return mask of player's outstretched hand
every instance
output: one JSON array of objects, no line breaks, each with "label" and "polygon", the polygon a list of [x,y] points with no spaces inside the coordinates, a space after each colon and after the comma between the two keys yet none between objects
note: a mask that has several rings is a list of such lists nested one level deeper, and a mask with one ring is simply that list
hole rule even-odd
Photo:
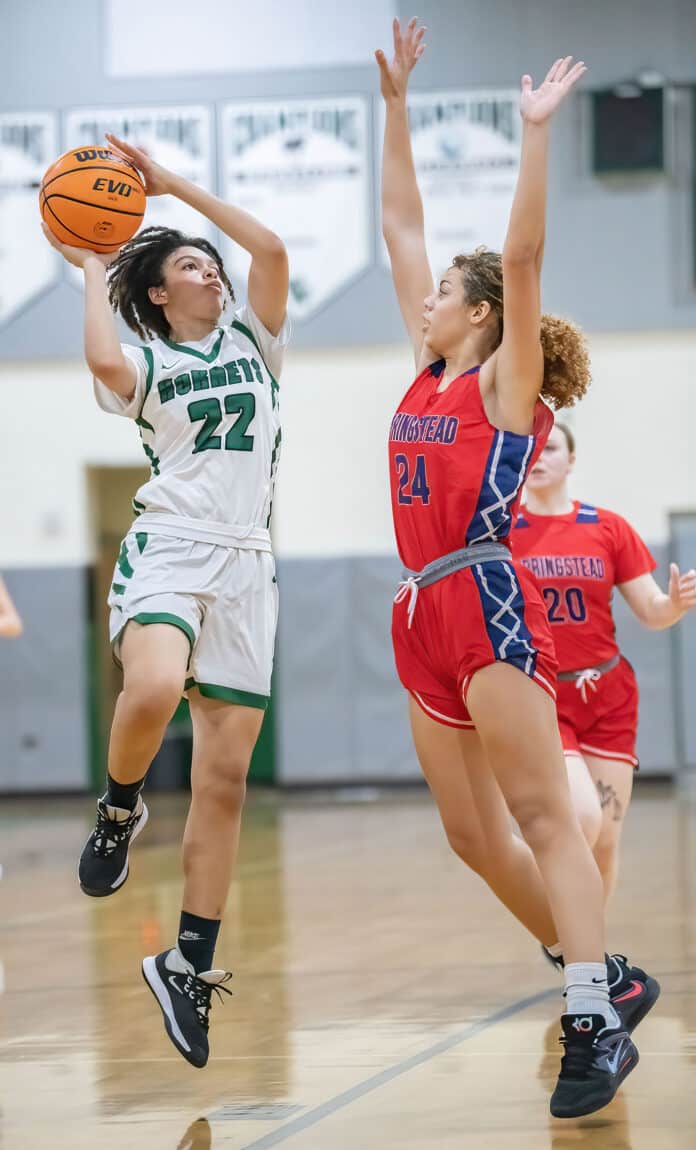
[{"label": "player's outstretched hand", "polygon": [[119,249],[109,253],[98,253],[86,248],[77,247],[62,243],[49,229],[43,221],[41,225],[45,237],[54,249],[58,251],[69,263],[78,268],[82,268],[88,258],[96,258],[107,268],[119,254]]},{"label": "player's outstretched hand", "polygon": [[531,123],[540,124],[548,121],[575,85],[587,71],[586,65],[581,60],[571,67],[573,57],[569,56],[555,61],[543,82],[537,89],[533,89],[533,81],[530,75],[523,76],[520,109],[522,118]]},{"label": "player's outstretched hand", "polygon": [[172,174],[169,170],[158,164],[152,159],[146,149],[131,144],[110,133],[105,133],[105,137],[111,150],[133,166],[137,168],[143,178],[146,194],[152,196],[167,194],[170,190]]},{"label": "player's outstretched hand", "polygon": [[393,20],[393,30],[394,55],[391,63],[387,62],[386,56],[382,50],[376,50],[375,55],[380,71],[381,90],[384,100],[405,99],[409,75],[424,52],[425,46],[422,42],[426,28],[419,25],[415,17],[410,20],[403,33],[398,19]]},{"label": "player's outstretched hand", "polygon": [[696,606],[696,571],[692,569],[682,575],[677,564],[671,562],[668,594],[675,607],[683,614]]}]

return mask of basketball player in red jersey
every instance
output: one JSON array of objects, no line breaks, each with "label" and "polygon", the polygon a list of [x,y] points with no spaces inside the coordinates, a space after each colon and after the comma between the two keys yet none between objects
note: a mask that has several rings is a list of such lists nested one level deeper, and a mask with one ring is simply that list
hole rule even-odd
[{"label": "basketball player in red jersey", "polygon": [[[393,513],[399,553],[407,572],[394,605],[392,631],[398,675],[409,694],[411,724],[418,757],[454,849],[480,872],[501,900],[541,939],[559,940],[565,959],[564,1059],[550,1108],[555,1116],[571,1118],[606,1106],[639,1057],[610,998],[603,938],[603,884],[571,805],[554,704],[556,661],[544,602],[531,573],[510,558],[508,536],[523,484],[548,437],[554,419],[541,394],[559,407],[570,405],[588,386],[587,358],[576,328],[540,314],[540,278],[545,228],[546,160],[550,118],[586,69],[569,58],[558,59],[536,91],[528,75],[522,81],[523,136],[519,176],[502,256],[484,250],[457,258],[435,287],[426,254],[422,206],[411,152],[406,97],[408,77],[424,48],[414,19],[403,33],[394,21],[394,60],[376,52],[386,110],[382,189],[383,223],[398,299],[413,346],[417,375],[391,423],[389,450]],[[525,841],[513,840],[507,810],[515,816]]]},{"label": "basketball player in red jersey", "polygon": [[611,607],[613,587],[617,587],[640,622],[655,630],[674,625],[696,604],[696,571],[682,575],[672,563],[668,593],[663,593],[653,577],[656,563],[640,537],[619,514],[570,499],[567,482],[575,461],[574,435],[562,424],[556,424],[525,485],[526,501],[519,513],[511,537],[512,553],[536,576],[544,596],[558,661],[557,713],[574,806],[602,876],[606,899],[616,884],[620,835],[632,791],[638,714],[638,688],[632,667],[619,653]]}]

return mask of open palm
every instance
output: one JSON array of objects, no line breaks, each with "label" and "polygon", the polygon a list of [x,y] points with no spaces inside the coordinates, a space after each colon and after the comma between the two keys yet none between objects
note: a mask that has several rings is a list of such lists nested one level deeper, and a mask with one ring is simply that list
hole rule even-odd
[{"label": "open palm", "polygon": [[374,53],[380,69],[381,92],[385,100],[405,97],[409,75],[422,55],[425,47],[422,40],[426,27],[417,27],[417,18],[411,18],[403,33],[398,19],[393,20],[394,57],[389,64],[383,51],[378,50]]},{"label": "open palm", "polygon": [[529,122],[540,124],[549,119],[575,85],[587,71],[586,65],[581,61],[571,67],[572,57],[568,56],[555,61],[540,87],[534,90],[531,76],[527,75],[523,76],[520,109],[523,119]]}]

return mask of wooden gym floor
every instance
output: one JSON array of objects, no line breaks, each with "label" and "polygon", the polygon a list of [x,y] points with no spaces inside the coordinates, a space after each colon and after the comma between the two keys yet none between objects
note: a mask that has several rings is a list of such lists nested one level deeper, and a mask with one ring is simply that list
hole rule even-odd
[{"label": "wooden gym floor", "polygon": [[185,808],[184,796],[150,796],[151,821],[132,853],[131,878],[114,898],[92,901],[81,894],[74,879],[78,854],[91,824],[93,803],[85,799],[0,802],[0,907],[0,1147],[4,1150],[245,1150],[397,1150],[694,1150],[696,1135],[696,798],[647,784],[640,787],[628,819],[621,886],[611,909],[609,943],[658,975],[664,988],[660,1003],[637,1032],[642,1061],[613,1105],[590,1119],[565,1123],[549,1119],[548,1099],[558,1068],[559,981],[531,941],[448,849],[425,791],[336,798],[252,793],[246,813],[241,856],[215,963],[234,970],[235,997],[212,1006],[211,1061],[203,1072],[180,1059],[164,1034],[160,1013],[139,973],[140,958],[172,943],[178,921],[180,882],[178,848]]}]

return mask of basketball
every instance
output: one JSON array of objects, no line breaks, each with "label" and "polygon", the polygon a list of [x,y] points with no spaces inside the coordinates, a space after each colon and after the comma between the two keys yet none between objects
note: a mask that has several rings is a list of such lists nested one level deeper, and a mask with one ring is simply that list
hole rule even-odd
[{"label": "basketball", "polygon": [[57,239],[63,243],[104,253],[113,252],[132,237],[139,228],[145,212],[146,196],[144,186],[136,169],[107,148],[85,147],[66,152],[45,173],[40,186],[40,208],[42,219]]}]

